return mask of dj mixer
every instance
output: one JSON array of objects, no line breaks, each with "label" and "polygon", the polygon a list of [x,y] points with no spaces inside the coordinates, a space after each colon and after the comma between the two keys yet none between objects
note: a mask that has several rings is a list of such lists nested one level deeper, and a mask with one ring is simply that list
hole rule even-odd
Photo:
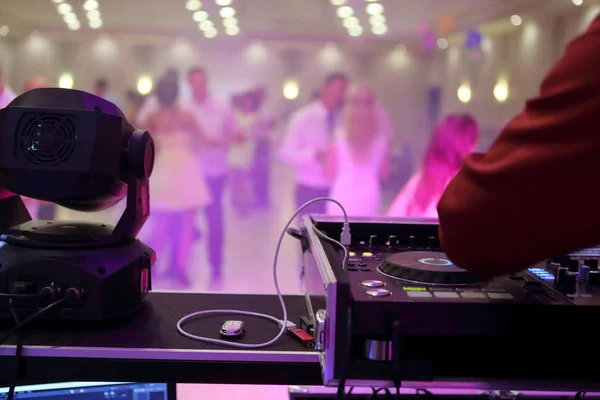
[{"label": "dj mixer", "polygon": [[[517,382],[525,388],[597,387],[596,376],[585,364],[600,358],[600,346],[595,344],[600,332],[600,275],[598,271],[599,249],[588,249],[538,264],[518,273],[490,280],[484,280],[452,263],[443,252],[437,237],[437,220],[376,219],[350,219],[352,242],[348,247],[349,257],[345,265],[341,248],[326,238],[339,238],[343,221],[334,217],[311,216],[305,219],[304,281],[309,312],[315,315],[315,339],[322,356],[323,375],[326,384],[335,385],[342,376],[357,385],[422,381],[434,382],[463,381],[498,388],[508,382]],[[313,310],[312,299],[325,296],[327,306],[325,310]]]}]

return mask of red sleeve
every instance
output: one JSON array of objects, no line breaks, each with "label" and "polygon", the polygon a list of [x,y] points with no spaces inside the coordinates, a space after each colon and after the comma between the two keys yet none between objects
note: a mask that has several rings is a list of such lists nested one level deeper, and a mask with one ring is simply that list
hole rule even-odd
[{"label": "red sleeve", "polygon": [[507,125],[487,153],[468,156],[463,167],[447,188],[438,206],[442,247],[450,259],[458,265],[481,275],[491,277],[515,272],[543,259],[561,255],[575,250],[600,244],[600,18],[596,18],[587,32],[569,44],[563,56],[543,81],[539,96],[528,101],[524,110]]}]

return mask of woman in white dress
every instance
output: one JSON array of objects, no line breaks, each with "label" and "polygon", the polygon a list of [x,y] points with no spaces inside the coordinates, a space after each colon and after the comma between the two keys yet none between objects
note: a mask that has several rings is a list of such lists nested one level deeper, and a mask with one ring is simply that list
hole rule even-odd
[{"label": "woman in white dress", "polygon": [[439,123],[434,132],[426,151],[422,166],[409,180],[400,191],[387,214],[393,217],[438,218],[437,206],[447,185],[459,170],[463,163],[465,156],[476,149],[478,141],[479,133],[477,122],[472,116],[464,114],[453,114],[447,116]]},{"label": "woman in white dress", "polygon": [[177,106],[178,84],[174,79],[164,78],[159,82],[156,92],[160,108],[149,115],[143,128],[150,132],[155,142],[156,152],[155,166],[150,181],[150,191],[151,213],[155,220],[150,241],[160,258],[161,251],[169,243],[171,247],[171,257],[167,274],[185,286],[190,284],[187,267],[195,230],[195,217],[197,210],[208,205],[211,201],[210,194],[197,157],[193,149],[197,147],[194,142],[210,143],[198,125],[196,120],[190,112]]},{"label": "woman in white dress", "polygon": [[[381,204],[381,181],[387,178],[389,171],[389,146],[390,138],[380,129],[377,106],[373,90],[366,84],[361,84],[351,88],[345,107],[342,124],[335,134],[327,166],[328,175],[333,178],[330,196],[341,203],[349,215],[358,216],[379,216]],[[340,216],[341,212],[338,206],[332,203],[327,203],[327,214]]]}]

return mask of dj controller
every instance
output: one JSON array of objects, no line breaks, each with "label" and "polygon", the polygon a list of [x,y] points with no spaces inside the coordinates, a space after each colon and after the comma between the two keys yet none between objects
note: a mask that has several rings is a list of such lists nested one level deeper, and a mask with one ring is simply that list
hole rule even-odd
[{"label": "dj controller", "polygon": [[[348,246],[349,256],[345,264],[341,248],[326,238],[339,239],[343,220],[333,217],[312,216],[305,219],[304,282],[309,313],[315,315],[315,339],[321,354],[324,382],[334,386],[342,377],[357,386],[396,385],[400,382],[439,382],[463,382],[496,388],[506,385],[513,390],[516,381],[524,389],[598,388],[600,384],[595,373],[586,365],[600,359],[600,273],[598,269],[600,249],[588,249],[534,265],[522,272],[490,280],[484,280],[452,263],[443,252],[438,239],[437,220],[351,219],[352,244]],[[326,310],[313,310],[314,299],[325,296]]]}]

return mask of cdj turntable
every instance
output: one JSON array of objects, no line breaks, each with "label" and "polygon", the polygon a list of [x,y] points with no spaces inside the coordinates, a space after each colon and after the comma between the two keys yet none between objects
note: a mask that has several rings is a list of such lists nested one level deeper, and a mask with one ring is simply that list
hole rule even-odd
[{"label": "cdj turntable", "polygon": [[[491,280],[484,280],[452,263],[445,255],[439,244],[437,220],[393,219],[350,219],[352,237],[347,265],[343,265],[343,251],[324,237],[339,238],[343,220],[335,217],[312,216],[305,218],[304,261],[303,278],[309,314],[314,315],[315,339],[321,354],[324,384],[335,385],[343,378],[353,386],[397,386],[401,381],[404,386],[424,387],[422,383],[457,386],[457,382],[488,388],[593,390],[600,386],[595,372],[586,365],[599,359],[600,283],[598,268],[600,249],[589,249],[539,264],[519,273]],[[315,310],[313,302],[325,296],[326,310]]]}]

